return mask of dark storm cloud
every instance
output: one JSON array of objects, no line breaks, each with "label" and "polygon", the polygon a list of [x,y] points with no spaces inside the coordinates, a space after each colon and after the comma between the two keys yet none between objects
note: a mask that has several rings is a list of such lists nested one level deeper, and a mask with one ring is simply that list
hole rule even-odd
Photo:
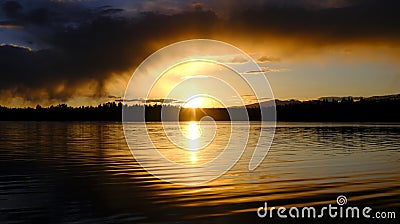
[{"label": "dark storm cloud", "polygon": [[3,3],[1,7],[4,12],[5,13],[7,17],[13,17],[18,16],[19,13],[22,8],[22,6],[19,2],[15,1],[7,1]]},{"label": "dark storm cloud", "polygon": [[[157,49],[152,49],[149,43],[159,43],[166,44],[190,38],[222,38],[226,36],[233,38],[243,38],[256,41],[268,36],[284,37],[308,46],[315,46],[354,42],[381,42],[398,46],[400,37],[400,1],[328,1],[324,4],[319,1],[298,1],[294,4],[287,1],[253,1],[249,4],[244,1],[198,1],[194,4],[176,2],[175,7],[181,5],[183,10],[179,10],[175,13],[163,13],[163,9],[168,7],[156,6],[157,11],[144,7],[148,11],[139,13],[128,6],[117,7],[108,5],[92,7],[86,5],[70,3],[61,3],[38,0],[34,4],[30,1],[0,1],[1,9],[0,22],[11,25],[17,24],[35,37],[25,41],[40,42],[46,49],[33,51],[16,46],[0,45],[0,92],[7,92],[13,96],[21,96],[29,99],[41,96],[38,92],[46,92],[50,98],[66,100],[86,83],[97,82],[97,90],[93,97],[108,96],[103,90],[105,80],[113,73],[131,71],[147,56]],[[260,61],[278,61],[275,57],[261,57]],[[131,11],[135,11],[133,15],[127,15]]]},{"label": "dark storm cloud", "polygon": [[307,43],[307,39],[318,42],[313,44],[331,44],[334,42],[344,42],[370,40],[375,40],[397,42],[400,32],[400,28],[399,24],[400,18],[400,2],[395,0],[379,1],[368,1],[347,1],[346,7],[311,8],[300,5],[292,6],[279,4],[275,5],[267,4],[252,8],[242,9],[235,11],[235,16],[230,17],[230,23],[240,31],[263,34],[263,33],[285,37],[297,38],[302,39]]},{"label": "dark storm cloud", "polygon": [[103,9],[101,12],[105,14],[111,14],[118,13],[124,11],[123,9],[109,8],[105,8],[107,9]]},{"label": "dark storm cloud", "polygon": [[[0,91],[7,92],[14,96],[21,96],[30,100],[37,100],[44,91],[50,99],[66,100],[70,97],[86,83],[95,82],[97,88],[93,97],[107,96],[103,88],[106,80],[111,74],[128,71],[132,69],[154,50],[149,48],[148,42],[158,40],[170,36],[178,38],[191,27],[193,33],[200,36],[207,32],[210,23],[216,23],[216,16],[211,12],[204,12],[184,13],[172,16],[163,15],[149,12],[145,13],[134,19],[110,16],[110,10],[105,15],[103,7],[90,21],[81,23],[77,26],[68,26],[54,28],[50,33],[48,27],[54,26],[51,21],[60,15],[49,13],[49,9],[42,9],[36,14],[31,11],[26,15],[34,15],[34,25],[31,29],[38,30],[45,29],[47,35],[40,34],[40,41],[44,41],[50,48],[42,50],[31,51],[21,47],[6,45],[0,46]],[[50,24],[46,26],[35,26],[46,23]],[[113,14],[118,10],[112,10]]]},{"label": "dark storm cloud", "polygon": [[10,23],[6,21],[2,21],[1,23],[0,21],[0,28],[13,29],[22,29],[23,27],[19,25]]}]

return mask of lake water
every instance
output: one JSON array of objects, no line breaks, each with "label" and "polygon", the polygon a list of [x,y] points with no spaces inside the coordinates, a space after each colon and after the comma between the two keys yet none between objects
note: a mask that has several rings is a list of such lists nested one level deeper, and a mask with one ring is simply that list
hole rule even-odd
[{"label": "lake water", "polygon": [[[400,124],[361,124],[349,123],[341,124],[319,123],[278,123],[273,143],[267,156],[256,170],[248,171],[248,164],[253,151],[248,148],[232,169],[220,177],[205,184],[190,186],[172,184],[152,176],[135,161],[126,143],[122,124],[102,122],[87,123],[71,122],[0,122],[0,223],[291,223],[295,220],[274,219],[270,222],[257,216],[257,208],[268,202],[268,206],[302,207],[307,206],[323,206],[336,203],[336,199],[340,194],[347,197],[347,205],[369,207],[375,210],[396,211],[400,206]],[[194,155],[174,147],[166,147],[162,136],[157,134],[163,128],[159,122],[148,124],[154,140],[166,156],[178,160],[182,163],[201,163],[216,155],[227,141],[227,134],[218,135],[218,140],[210,144],[211,150],[205,150]],[[169,177],[181,179],[184,171],[166,169],[161,163],[157,166]],[[267,127],[260,123],[253,123],[255,128],[250,128],[250,135],[257,135],[260,129]],[[216,132],[226,133],[227,123],[217,122]],[[137,135],[137,144],[142,148],[143,136]],[[199,177],[206,174],[200,171],[193,174]],[[128,129],[134,131],[136,126],[133,122]],[[250,138],[249,145],[255,145],[255,141]]]}]

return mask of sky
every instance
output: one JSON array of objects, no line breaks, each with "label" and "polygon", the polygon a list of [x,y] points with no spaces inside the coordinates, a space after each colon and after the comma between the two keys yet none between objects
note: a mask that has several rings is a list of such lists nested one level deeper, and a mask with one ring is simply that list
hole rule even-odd
[{"label": "sky", "polygon": [[[109,1],[101,0],[35,0],[0,0],[0,105],[21,107],[65,103],[73,106],[92,105],[123,98],[129,80],[142,61],[161,48],[177,42],[192,39],[211,39],[226,42],[244,51],[260,66],[269,82],[275,98],[308,100],[326,96],[368,96],[400,93],[400,2],[395,0],[307,0],[291,1],[287,0],[251,1],[240,0],[222,1],[189,1],[167,0],[134,1],[118,0]],[[140,80],[132,84],[140,87]]]}]

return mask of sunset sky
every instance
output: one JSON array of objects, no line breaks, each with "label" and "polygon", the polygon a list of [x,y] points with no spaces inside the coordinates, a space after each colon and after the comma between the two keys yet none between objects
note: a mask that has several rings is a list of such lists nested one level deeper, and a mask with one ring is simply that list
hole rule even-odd
[{"label": "sunset sky", "polygon": [[[368,96],[400,93],[400,2],[395,0],[308,0],[290,1],[286,0],[254,1],[237,0],[227,1],[185,1],[171,0],[125,1],[86,0],[76,1],[25,0],[9,1],[0,0],[0,105],[20,107],[64,103],[74,106],[93,105],[122,98],[131,75],[144,59],[161,48],[176,42],[191,39],[214,39],[234,45],[250,55],[263,70],[272,88],[275,98],[308,100],[326,96]],[[231,58],[232,63],[241,58]]]}]

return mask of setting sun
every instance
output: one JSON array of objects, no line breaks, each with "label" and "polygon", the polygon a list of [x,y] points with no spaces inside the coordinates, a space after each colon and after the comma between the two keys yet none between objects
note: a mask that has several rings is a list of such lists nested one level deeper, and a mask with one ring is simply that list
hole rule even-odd
[{"label": "setting sun", "polygon": [[197,97],[195,98],[194,98],[186,102],[183,106],[185,108],[200,108],[205,107],[205,106],[207,99],[208,98],[201,97]]},{"label": "setting sun", "polygon": [[209,97],[199,96],[190,99],[183,104],[182,107],[185,108],[210,108],[223,107],[222,104],[211,98]]}]

